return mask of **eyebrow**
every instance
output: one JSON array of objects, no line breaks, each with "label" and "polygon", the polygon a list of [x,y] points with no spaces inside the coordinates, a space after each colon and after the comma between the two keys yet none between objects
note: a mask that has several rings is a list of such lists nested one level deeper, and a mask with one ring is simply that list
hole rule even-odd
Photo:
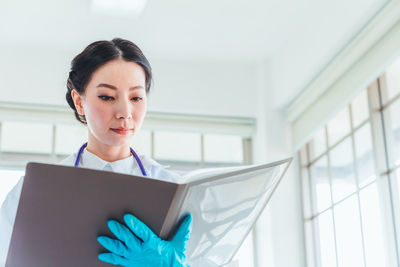
[{"label": "eyebrow", "polygon": [[[97,88],[102,87],[108,88],[113,90],[117,90],[117,87],[114,86],[109,84],[103,83],[101,83],[96,86]],[[130,87],[129,90],[142,89],[144,89],[144,87],[140,85],[138,85],[136,86]]]}]

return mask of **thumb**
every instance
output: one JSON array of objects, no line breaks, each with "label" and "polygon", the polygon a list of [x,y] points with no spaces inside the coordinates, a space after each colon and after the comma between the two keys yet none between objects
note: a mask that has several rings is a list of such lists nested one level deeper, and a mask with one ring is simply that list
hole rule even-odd
[{"label": "thumb", "polygon": [[192,228],[192,215],[190,214],[185,217],[175,235],[172,240],[172,244],[173,243],[175,248],[183,253],[186,249],[187,243],[190,237],[191,232]]}]

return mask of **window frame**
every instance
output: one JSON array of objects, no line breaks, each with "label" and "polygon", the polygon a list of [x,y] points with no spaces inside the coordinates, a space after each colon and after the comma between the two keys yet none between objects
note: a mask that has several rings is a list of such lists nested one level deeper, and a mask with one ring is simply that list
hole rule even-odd
[{"label": "window frame", "polygon": [[[335,215],[334,207],[352,196],[356,195],[358,203],[358,209],[360,220],[360,226],[362,237],[362,247],[364,264],[366,264],[365,245],[362,215],[360,197],[361,191],[376,182],[380,201],[389,204],[382,209],[385,234],[384,240],[385,244],[389,244],[390,248],[386,253],[388,252],[389,264],[398,265],[400,262],[399,254],[400,226],[400,193],[397,186],[392,185],[396,181],[392,179],[393,173],[400,169],[400,166],[395,166],[391,169],[388,160],[388,154],[387,133],[389,132],[388,125],[385,120],[383,112],[393,103],[400,100],[400,93],[384,105],[382,105],[382,97],[387,89],[385,81],[385,74],[382,75],[366,88],[368,99],[369,117],[357,126],[355,128],[353,123],[351,103],[346,105],[350,118],[350,132],[338,140],[335,144],[329,145],[328,138],[327,123],[324,124],[324,128],[326,149],[323,153],[315,157],[312,154],[312,148],[313,144],[312,140],[308,142],[300,148],[297,154],[300,162],[299,174],[302,195],[303,209],[303,228],[305,235],[305,239],[307,266],[321,266],[320,254],[318,240],[318,220],[319,215],[331,209],[332,215],[333,232],[335,240],[335,254],[337,267],[339,263],[338,258],[336,234]],[[330,151],[347,139],[351,139],[354,174],[356,181],[356,191],[348,195],[343,199],[337,202],[333,200]],[[374,158],[376,179],[360,186],[358,182],[358,176],[357,159],[355,145],[355,132],[370,122],[373,154]],[[311,166],[325,155],[327,157],[329,182],[331,191],[331,206],[324,210],[317,213],[314,209]]]}]

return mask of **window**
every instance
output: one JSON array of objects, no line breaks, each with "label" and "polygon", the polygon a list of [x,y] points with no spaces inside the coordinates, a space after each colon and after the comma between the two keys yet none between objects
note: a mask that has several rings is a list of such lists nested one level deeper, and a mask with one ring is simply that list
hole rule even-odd
[{"label": "window", "polygon": [[59,124],[54,128],[56,128],[55,141],[55,153],[60,156],[64,155],[69,155],[73,153],[76,153],[78,149],[83,143],[87,141],[87,130],[85,126],[79,124],[73,125]]},{"label": "window", "polygon": [[[3,202],[7,194],[17,183],[20,178],[20,177],[24,175],[24,171],[23,170],[8,168],[0,169],[0,177],[3,177],[3,179],[0,179],[0,203],[4,203]],[[5,180],[4,177],[8,177]]]},{"label": "window", "polygon": [[2,132],[1,147],[2,151],[6,152],[19,153],[27,153],[50,154],[52,147],[52,125],[43,123],[19,122],[12,122],[6,121],[2,123]]},{"label": "window", "polygon": [[209,164],[219,164],[223,165],[230,164],[243,164],[243,139],[239,136],[227,135],[205,134],[204,137],[204,161]]},{"label": "window", "polygon": [[133,137],[131,145],[139,155],[143,154],[147,155],[152,156],[152,146],[153,148],[152,141],[152,132],[148,130],[143,129],[136,133],[134,139]]},{"label": "window", "polygon": [[385,73],[364,90],[322,127],[299,152],[304,208],[304,223],[306,238],[308,266],[399,266],[400,216],[400,121],[398,117],[400,113],[400,59],[389,67]]},{"label": "window", "polygon": [[154,143],[155,147],[154,152],[154,158],[165,162],[169,162],[174,161],[183,163],[184,162],[191,163],[195,165],[201,161],[201,134],[197,133],[177,132],[171,132],[159,131],[154,133]]}]

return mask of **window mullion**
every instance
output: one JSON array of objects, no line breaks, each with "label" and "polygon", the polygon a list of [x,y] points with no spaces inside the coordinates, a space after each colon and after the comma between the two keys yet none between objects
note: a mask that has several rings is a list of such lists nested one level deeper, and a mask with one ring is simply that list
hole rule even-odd
[{"label": "window mullion", "polygon": [[2,123],[0,120],[0,160],[2,157],[2,146],[1,148],[2,140]]},{"label": "window mullion", "polygon": [[251,164],[253,163],[251,151],[252,144],[252,140],[249,138],[242,138],[243,152],[243,164]]},{"label": "window mullion", "polygon": [[[311,168],[309,163],[311,159],[310,145],[308,144],[306,145],[307,169],[307,176],[302,179],[308,179],[308,190],[310,194],[309,196],[308,196],[310,200],[309,203],[309,208],[311,211],[312,218],[314,214],[314,207],[313,200],[314,202],[312,191],[311,171],[310,168]],[[312,240],[313,257],[314,265],[315,267],[321,265],[320,259],[317,247],[317,237],[316,224],[316,220],[317,219],[313,218],[309,220],[311,220]],[[303,184],[303,180],[302,183],[300,184]],[[304,207],[303,210],[304,212]]]},{"label": "window mullion", "polygon": [[155,145],[154,136],[154,131],[151,131],[151,158],[154,158],[155,152],[155,148],[154,143]]},{"label": "window mullion", "polygon": [[205,166],[205,150],[204,137],[204,133],[202,133],[200,137],[201,138],[200,142],[200,146],[201,158],[200,166],[203,167]]},{"label": "window mullion", "polygon": [[325,126],[326,144],[327,157],[328,171],[328,177],[330,185],[331,201],[332,207],[331,205],[332,213],[332,218],[333,232],[335,247],[336,266],[339,267],[338,251],[337,246],[338,248],[336,233],[335,213],[333,205],[334,204],[333,193],[332,179],[331,164],[329,149],[329,139],[327,126]]},{"label": "window mullion", "polygon": [[361,206],[360,195],[359,180],[358,165],[356,152],[355,141],[355,130],[353,124],[353,116],[351,107],[351,103],[349,107],[350,122],[351,134],[350,132],[352,148],[353,161],[353,165],[355,177],[356,187],[357,193],[356,191],[358,207],[359,218],[359,222],[361,234],[362,248],[363,253],[364,265],[365,267],[367,264],[365,246],[364,231],[362,217]]},{"label": "window mullion", "polygon": [[56,126],[55,123],[52,127],[52,142],[51,146],[52,144],[51,153],[51,160],[54,162],[56,162],[56,150],[55,152],[56,146]]},{"label": "window mullion", "polygon": [[[377,106],[379,111],[375,117],[376,125],[377,140],[380,144],[380,151],[376,153],[382,158],[379,162],[379,174],[383,170],[389,174],[385,177],[387,180],[389,194],[390,212],[393,233],[394,233],[395,252],[396,256],[397,264],[398,266],[400,263],[399,246],[399,234],[397,229],[396,220],[398,220],[400,214],[395,207],[395,204],[393,191],[395,190],[392,184],[390,169],[389,156],[388,146],[387,139],[387,129],[385,124],[385,120],[382,108],[383,102],[383,95],[387,94],[387,90],[384,75],[377,79],[375,94],[375,101],[372,103],[376,106],[370,107],[375,109],[375,111]],[[373,92],[373,88],[371,88],[371,95]]]}]

